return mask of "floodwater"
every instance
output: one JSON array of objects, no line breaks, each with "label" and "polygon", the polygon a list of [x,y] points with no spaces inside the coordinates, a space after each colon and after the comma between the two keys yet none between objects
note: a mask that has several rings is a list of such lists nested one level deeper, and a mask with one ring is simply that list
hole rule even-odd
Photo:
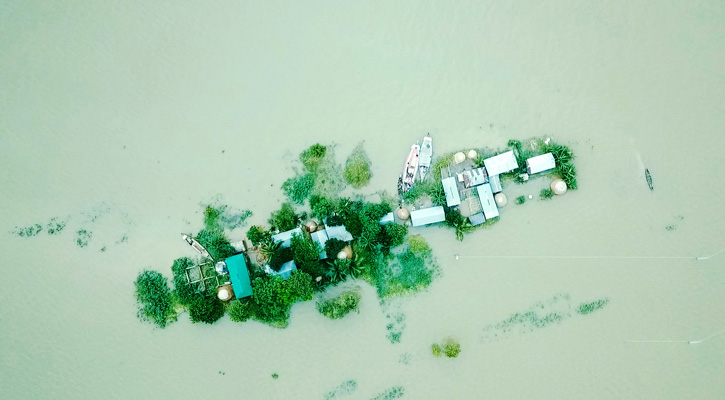
[{"label": "floodwater", "polygon": [[[614,399],[720,399],[723,392],[725,334],[691,344],[725,329],[725,253],[697,261],[724,248],[722,149],[725,145],[725,7],[723,1],[371,2],[222,2],[187,4],[160,2],[4,1],[0,5],[0,153],[2,280],[0,287],[0,392],[3,399],[191,398],[322,399],[336,390],[338,399],[367,399],[399,386],[407,399]],[[507,139],[550,136],[576,150],[580,189],[548,202],[536,201],[504,207],[500,223],[457,242],[452,232],[436,227],[418,230],[431,242],[443,273],[426,292],[382,307],[366,283],[361,312],[333,322],[316,313],[313,302],[294,305],[290,327],[280,331],[255,322],[236,324],[226,318],[213,326],[191,324],[185,316],[162,331],[137,321],[132,283],[140,269],[152,267],[169,275],[172,259],[192,254],[178,235],[202,227],[201,204],[217,196],[229,205],[254,211],[249,223],[262,223],[283,199],[279,186],[293,172],[297,153],[314,142],[335,143],[340,162],[361,139],[373,162],[374,177],[367,191],[393,190],[409,145],[430,131],[437,154],[469,147],[503,146]],[[495,325],[540,303],[573,310],[579,303],[607,298],[610,302],[601,310],[535,329],[516,329],[492,340]],[[61,234],[18,237],[15,228],[51,221],[68,221]],[[434,359],[429,346],[454,335],[463,347],[458,359]],[[385,336],[392,317],[402,331],[401,342],[393,344]],[[512,196],[538,192],[537,183],[504,189]],[[651,171],[656,189],[650,192],[642,173],[643,164]]]}]

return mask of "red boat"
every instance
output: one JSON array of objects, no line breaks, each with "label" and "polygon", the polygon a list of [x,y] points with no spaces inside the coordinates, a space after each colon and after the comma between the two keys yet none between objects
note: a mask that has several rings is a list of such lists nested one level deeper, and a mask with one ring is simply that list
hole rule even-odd
[{"label": "red boat", "polygon": [[405,165],[401,179],[402,184],[401,191],[403,193],[409,191],[412,187],[415,181],[416,175],[418,171],[420,155],[420,147],[417,143],[411,146],[411,150],[407,159]]}]

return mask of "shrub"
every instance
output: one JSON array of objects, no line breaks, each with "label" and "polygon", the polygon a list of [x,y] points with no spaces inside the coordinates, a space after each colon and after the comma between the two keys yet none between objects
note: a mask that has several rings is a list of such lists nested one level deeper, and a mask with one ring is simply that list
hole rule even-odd
[{"label": "shrub", "polygon": [[312,216],[323,219],[331,215],[334,211],[334,205],[332,201],[328,198],[323,196],[317,195],[312,195],[310,198],[310,205],[312,212]]},{"label": "shrub", "polygon": [[144,270],[138,276],[135,283],[137,304],[139,309],[137,315],[141,320],[153,323],[163,329],[167,324],[176,320],[176,313],[173,306],[171,292],[166,278],[160,273],[156,271]]},{"label": "shrub", "polygon": [[288,179],[283,183],[282,188],[286,196],[293,202],[297,204],[303,204],[305,200],[309,197],[314,187],[315,179],[315,175],[311,173],[309,173],[302,175],[297,175],[294,177]]},{"label": "shrub", "polygon": [[244,322],[248,320],[254,316],[254,309],[250,306],[251,302],[246,299],[244,300],[237,300],[230,302],[227,308],[230,318],[234,322]]},{"label": "shrub", "polygon": [[524,204],[526,201],[526,197],[524,196],[520,196],[515,199],[515,203],[518,205]]},{"label": "shrub", "polygon": [[286,231],[294,229],[298,226],[300,220],[295,211],[293,207],[290,203],[282,203],[280,210],[273,212],[268,222],[272,226],[276,228],[281,231]]},{"label": "shrub", "polygon": [[279,271],[282,265],[287,262],[293,260],[293,253],[291,248],[287,247],[280,247],[275,250],[269,261],[269,267],[275,271]]},{"label": "shrub", "polygon": [[185,257],[177,259],[173,262],[172,269],[173,274],[174,290],[179,301],[182,305],[187,306],[198,296],[188,282],[186,275],[186,269],[190,267],[194,266],[194,261]]},{"label": "shrub", "polygon": [[403,244],[408,233],[408,227],[397,223],[389,223],[384,226],[385,239],[383,245],[390,247],[395,247]]},{"label": "shrub", "polygon": [[443,343],[443,350],[445,355],[450,358],[456,358],[459,354],[461,350],[461,346],[455,339],[451,338],[446,338]]},{"label": "shrub", "polygon": [[435,343],[432,346],[432,352],[435,357],[440,357],[441,354],[443,350],[439,344]]},{"label": "shrub", "polygon": [[554,195],[553,191],[549,188],[545,188],[541,190],[539,197],[544,200],[549,199],[551,199]]},{"label": "shrub", "polygon": [[253,291],[252,298],[259,306],[257,316],[262,322],[272,323],[287,321],[291,304],[290,297],[286,291],[283,278],[276,276],[267,276],[256,278],[252,283]]},{"label": "shrub", "polygon": [[325,250],[327,257],[332,259],[336,258],[338,253],[347,246],[346,242],[336,238],[328,239],[325,245]]},{"label": "shrub", "polygon": [[312,276],[302,271],[297,270],[292,272],[291,276],[284,283],[287,287],[288,291],[294,299],[294,301],[311,301],[314,293],[314,286]]},{"label": "shrub", "polygon": [[300,159],[303,165],[310,171],[314,172],[325,157],[327,151],[327,147],[318,143],[313,145],[304,151],[300,155]]},{"label": "shrub", "polygon": [[309,274],[314,278],[325,275],[325,269],[321,264],[319,260],[320,252],[319,246],[305,235],[295,235],[292,237],[290,247],[293,253],[293,258],[298,269]]},{"label": "shrub", "polygon": [[201,322],[209,324],[212,324],[221,318],[225,312],[223,303],[217,298],[211,295],[206,295],[202,296],[198,296],[192,300],[192,301],[189,305],[189,313],[191,321],[195,323]]},{"label": "shrub", "polygon": [[317,302],[316,307],[321,314],[331,319],[340,319],[352,311],[359,312],[359,305],[361,298],[361,296],[358,290],[350,290],[342,293],[336,297],[328,300]]},{"label": "shrub", "polygon": [[251,241],[252,245],[256,246],[261,244],[271,239],[271,232],[265,231],[262,227],[258,226],[251,226],[246,235],[249,240]]},{"label": "shrub", "polygon": [[370,170],[371,163],[368,156],[363,147],[361,142],[353,151],[346,161],[344,176],[346,182],[355,188],[358,189],[368,184],[372,174]]}]

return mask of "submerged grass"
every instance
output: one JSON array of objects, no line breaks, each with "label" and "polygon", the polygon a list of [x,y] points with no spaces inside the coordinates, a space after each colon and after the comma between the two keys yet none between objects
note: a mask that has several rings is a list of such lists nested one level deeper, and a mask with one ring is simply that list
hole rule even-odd
[{"label": "submerged grass", "polygon": [[353,393],[357,390],[358,385],[355,380],[348,380],[339,385],[333,389],[325,395],[325,400],[334,400],[341,396],[347,396]]},{"label": "submerged grass", "polygon": [[608,304],[609,300],[608,298],[603,298],[605,299],[600,299],[593,302],[585,303],[581,303],[577,309],[576,312],[582,315],[588,314],[603,308]]},{"label": "submerged grass", "polygon": [[385,390],[374,397],[370,400],[391,400],[401,398],[404,394],[404,388],[401,386],[395,386]]}]

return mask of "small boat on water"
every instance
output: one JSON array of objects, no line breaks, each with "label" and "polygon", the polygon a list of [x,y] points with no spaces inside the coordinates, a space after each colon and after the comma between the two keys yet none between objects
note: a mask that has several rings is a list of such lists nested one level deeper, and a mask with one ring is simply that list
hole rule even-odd
[{"label": "small boat on water", "polygon": [[420,152],[420,147],[417,143],[411,146],[411,150],[405,164],[402,176],[402,192],[404,193],[410,190],[414,184],[419,165],[420,157],[419,150]]},{"label": "small boat on water", "polygon": [[646,181],[651,191],[652,190],[653,192],[654,188],[652,178],[650,173],[648,169],[646,167],[645,170],[645,175]]},{"label": "small boat on water", "polygon": [[432,160],[432,139],[429,133],[423,140],[420,151],[419,174],[419,180],[422,181],[424,180],[430,168]]},{"label": "small boat on water", "polygon": [[195,250],[201,255],[208,258],[213,259],[213,258],[210,254],[204,247],[201,243],[200,243],[190,235],[182,234],[182,238]]}]

